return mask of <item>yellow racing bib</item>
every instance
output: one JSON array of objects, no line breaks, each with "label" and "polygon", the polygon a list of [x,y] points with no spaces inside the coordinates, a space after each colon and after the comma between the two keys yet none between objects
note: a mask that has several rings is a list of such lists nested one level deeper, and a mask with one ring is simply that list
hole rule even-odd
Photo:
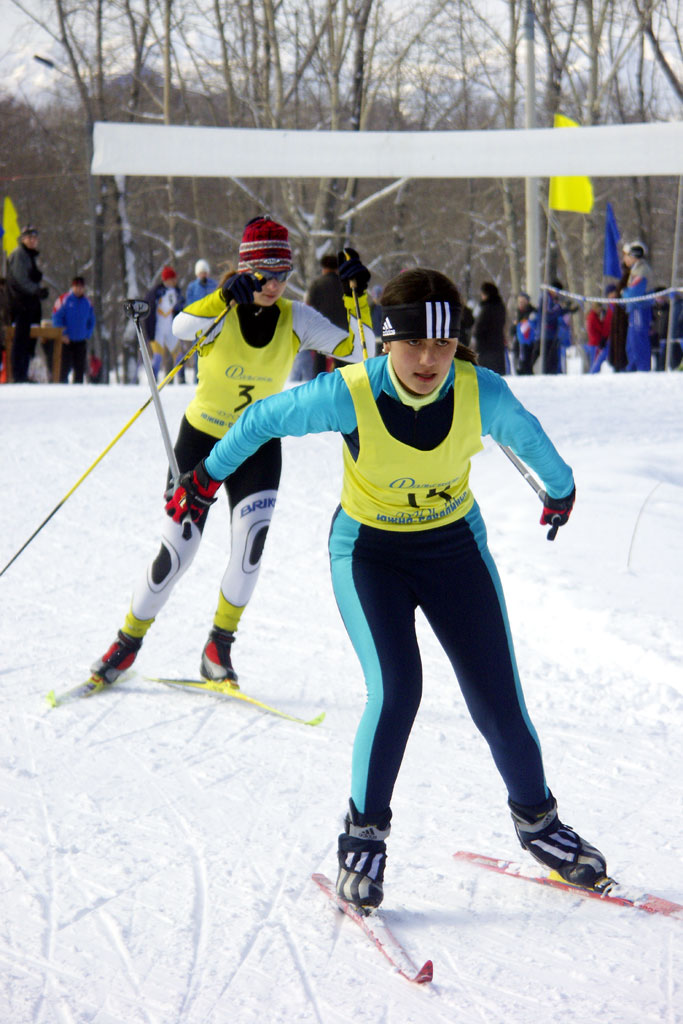
[{"label": "yellow racing bib", "polygon": [[236,306],[227,313],[220,334],[199,358],[199,378],[195,394],[184,414],[192,426],[216,438],[221,438],[249,405],[257,400],[282,391],[298,350],[298,342],[292,329],[292,303],[281,298],[277,303],[280,313],[272,340],[262,348],[251,347],[242,336]]},{"label": "yellow racing bib", "polygon": [[341,505],[350,517],[366,525],[389,530],[422,530],[436,527],[463,517],[471,509],[474,499],[469,487],[470,457],[482,449],[477,377],[473,364],[455,360],[455,371],[453,418],[449,432],[440,444],[432,451],[422,451],[393,438],[385,427],[374,399],[364,362],[340,370],[350,391],[357,417],[360,451],[355,462],[346,445],[343,452],[344,472]]}]

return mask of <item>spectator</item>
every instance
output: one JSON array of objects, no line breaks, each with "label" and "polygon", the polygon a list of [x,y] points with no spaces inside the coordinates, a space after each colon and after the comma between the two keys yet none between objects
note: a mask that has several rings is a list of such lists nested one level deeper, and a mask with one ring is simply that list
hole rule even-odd
[{"label": "spectator", "polygon": [[197,259],[194,269],[195,279],[188,285],[185,302],[189,305],[199,300],[204,298],[209,294],[217,289],[218,284],[214,279],[210,277],[210,267],[208,263],[205,259]]},{"label": "spectator", "polygon": [[[624,371],[627,365],[626,348],[626,339],[628,328],[628,318],[625,305],[620,303],[614,303],[608,348],[608,361],[615,371],[620,372]],[[630,269],[622,261],[623,275],[616,287],[616,298],[621,298],[630,273]]]},{"label": "spectator", "polygon": [[461,344],[470,347],[471,342],[472,330],[474,326],[475,320],[473,312],[471,308],[467,303],[463,305],[460,327],[459,340]]},{"label": "spectator", "polygon": [[6,337],[6,328],[11,325],[10,305],[5,277],[0,277],[0,383],[5,383],[7,380],[7,360]]},{"label": "spectator", "polygon": [[[590,373],[598,373],[607,356],[612,321],[614,313],[615,303],[604,305],[600,303],[593,303],[586,317],[587,344],[586,351],[588,356]],[[607,288],[606,297],[611,298],[616,297],[617,287],[612,285]]]},{"label": "spectator", "polygon": [[[347,316],[344,304],[344,290],[338,274],[337,257],[332,254],[326,254],[321,257],[320,261],[321,275],[314,280],[309,288],[304,301],[323,315],[333,324],[341,329],[346,329],[347,321]],[[343,364],[324,354],[316,352],[314,356],[313,375],[332,370],[337,366]]]},{"label": "spectator", "polygon": [[539,306],[540,312],[538,317],[539,327],[539,342],[544,348],[542,371],[545,374],[557,374],[561,372],[560,346],[561,342],[561,326],[560,322],[565,312],[559,300],[558,293],[563,290],[563,284],[558,280],[554,280],[550,288],[543,291]]},{"label": "spectator", "polygon": [[480,308],[473,327],[473,346],[478,356],[479,365],[492,370],[504,376],[506,371],[505,350],[505,306],[496,285],[489,281],[484,281],[480,288],[481,300]]},{"label": "spectator", "polygon": [[73,368],[73,384],[83,384],[86,362],[87,344],[92,335],[95,323],[94,308],[85,294],[85,282],[82,276],[75,276],[72,281],[71,290],[59,298],[53,307],[52,324],[63,329],[60,383],[66,383],[70,372]]},{"label": "spectator", "polygon": [[15,326],[11,360],[13,382],[18,383],[27,382],[29,363],[35,352],[36,340],[30,336],[31,325],[40,325],[42,316],[41,301],[48,297],[48,289],[41,285],[43,275],[38,266],[38,229],[32,225],[27,225],[21,231],[19,244],[9,257],[7,272],[7,285],[10,307],[10,314]]},{"label": "spectator", "polygon": [[[173,317],[183,309],[185,300],[179,288],[175,270],[167,265],[162,270],[160,284],[148,292],[146,299],[150,307],[150,312],[144,323],[153,356],[152,362],[155,375],[158,378],[159,370],[163,368],[163,375],[167,376],[174,364],[179,342],[173,335],[172,326]],[[181,369],[174,379],[184,384],[184,374]]]},{"label": "spectator", "polygon": [[537,310],[531,303],[529,295],[525,292],[519,292],[517,299],[517,314],[515,323],[510,329],[515,338],[515,353],[517,357],[516,369],[519,375],[531,375],[533,371],[533,366],[538,354],[538,343],[539,345]]},{"label": "spectator", "polygon": [[[655,366],[657,370],[662,371],[666,369],[666,353],[668,338],[670,311],[671,306],[670,297],[665,285],[658,285],[652,290],[663,293],[654,298],[651,328],[651,343],[652,353],[655,358]],[[669,359],[669,369],[675,369],[680,365],[682,352],[680,339],[683,326],[680,322],[680,302],[674,299],[673,308],[674,308],[672,336]]]},{"label": "spectator", "polygon": [[[650,325],[653,303],[651,299],[641,302],[632,302],[627,305],[628,329],[626,340],[627,371],[649,371],[651,367]],[[629,271],[627,286],[623,291],[624,298],[634,298],[647,294],[652,273],[651,269],[645,258],[647,253],[645,245],[638,240],[624,246],[624,262]]]}]

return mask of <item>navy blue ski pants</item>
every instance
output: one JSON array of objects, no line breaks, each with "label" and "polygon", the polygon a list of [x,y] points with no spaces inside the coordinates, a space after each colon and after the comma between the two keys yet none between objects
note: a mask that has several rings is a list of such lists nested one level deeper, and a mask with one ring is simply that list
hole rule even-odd
[{"label": "navy blue ski pants", "polygon": [[548,796],[538,738],[528,716],[520,684],[500,580],[486,542],[486,529],[476,503],[466,517],[450,524],[421,531],[388,531],[361,525],[339,509],[331,527],[329,546],[334,592],[346,629],[363,668],[368,698],[354,741],[351,795],[359,812],[372,816],[389,807],[393,790],[422,693],[422,669],[415,628],[415,609],[420,607],[450,660],[473,721],[488,742],[495,763],[513,801],[526,806],[541,804]]}]

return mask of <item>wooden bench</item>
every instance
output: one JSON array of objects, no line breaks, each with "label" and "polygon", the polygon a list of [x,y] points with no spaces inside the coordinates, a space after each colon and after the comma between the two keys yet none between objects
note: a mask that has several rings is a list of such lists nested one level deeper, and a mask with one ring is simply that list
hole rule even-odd
[{"label": "wooden bench", "polygon": [[[62,354],[62,337],[63,331],[61,327],[34,325],[30,329],[30,337],[38,340],[40,344],[50,341],[54,341],[52,361],[52,382],[60,383]],[[4,337],[5,353],[6,378],[8,383],[13,382],[11,354],[14,336],[14,326],[10,325],[5,327]]]}]

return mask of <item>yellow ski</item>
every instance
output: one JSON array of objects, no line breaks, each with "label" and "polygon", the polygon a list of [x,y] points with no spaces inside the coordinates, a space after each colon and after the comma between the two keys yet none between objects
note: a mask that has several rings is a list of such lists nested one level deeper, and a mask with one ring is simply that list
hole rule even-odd
[{"label": "yellow ski", "polygon": [[181,687],[210,693],[221,698],[232,698],[246,702],[266,712],[297,723],[312,726],[317,726],[325,719],[325,711],[310,720],[304,719],[280,710],[244,693],[238,688],[226,682],[212,682],[199,680],[166,678],[162,677],[144,677],[149,680],[169,686]]}]

